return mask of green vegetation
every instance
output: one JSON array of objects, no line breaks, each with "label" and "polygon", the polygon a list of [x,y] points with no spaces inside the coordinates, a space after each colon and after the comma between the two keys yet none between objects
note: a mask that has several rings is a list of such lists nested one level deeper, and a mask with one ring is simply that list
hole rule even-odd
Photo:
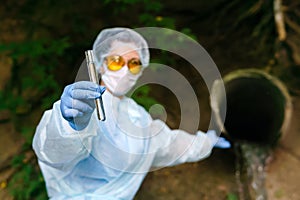
[{"label": "green vegetation", "polygon": [[40,40],[28,41],[17,43],[1,44],[0,50],[7,52],[9,56],[13,59],[12,74],[11,80],[7,83],[5,89],[0,94],[0,109],[7,109],[11,112],[13,122],[15,123],[16,129],[24,138],[25,142],[23,146],[23,150],[21,154],[16,156],[12,159],[11,166],[15,172],[9,181],[8,186],[13,196],[17,199],[46,199],[43,179],[33,155],[29,159],[25,156],[31,150],[31,143],[35,128],[33,123],[26,126],[20,126],[22,115],[29,115],[33,110],[50,108],[52,103],[59,98],[61,91],[61,87],[54,78],[54,72],[55,66],[59,66],[58,59],[69,45],[65,38],[60,40]]},{"label": "green vegetation", "polygon": [[20,154],[20,155],[15,156],[13,160],[12,161],[12,166],[15,170],[15,172],[13,176],[9,182],[8,187],[9,188],[11,193],[15,199],[19,200],[28,199],[33,199],[42,200],[47,199],[47,195],[45,191],[45,184],[42,176],[39,172],[38,166],[36,164],[33,159],[30,160],[26,159],[25,155],[24,154]]},{"label": "green vegetation", "polygon": [[238,200],[238,196],[236,194],[230,193],[227,195],[227,200]]},{"label": "green vegetation", "polygon": [[[41,103],[42,108],[49,108],[53,100],[57,99],[60,92],[58,83],[54,78],[54,70],[55,66],[59,66],[59,62],[58,59],[69,45],[66,39],[56,40],[41,40],[27,41],[19,43],[0,44],[0,51],[8,52],[8,55],[13,59],[12,76],[10,81],[6,85],[5,89],[0,96],[1,100],[0,108],[8,108],[13,113],[24,113],[29,112],[36,103]],[[42,100],[42,102],[38,101]]]}]

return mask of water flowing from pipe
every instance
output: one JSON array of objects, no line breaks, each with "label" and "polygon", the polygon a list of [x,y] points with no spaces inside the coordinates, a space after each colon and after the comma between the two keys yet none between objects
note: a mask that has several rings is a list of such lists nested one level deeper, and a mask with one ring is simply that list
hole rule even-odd
[{"label": "water flowing from pipe", "polygon": [[235,143],[236,163],[236,179],[238,184],[239,194],[239,200],[267,200],[267,192],[265,186],[265,181],[267,173],[266,172],[266,165],[271,157],[271,149],[269,146],[253,143],[245,142]]}]

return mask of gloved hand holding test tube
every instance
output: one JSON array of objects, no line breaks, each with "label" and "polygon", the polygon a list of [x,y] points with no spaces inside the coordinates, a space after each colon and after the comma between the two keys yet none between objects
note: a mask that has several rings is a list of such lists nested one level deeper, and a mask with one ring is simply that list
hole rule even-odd
[{"label": "gloved hand holding test tube", "polygon": [[[99,80],[97,71],[96,70],[94,58],[93,51],[91,50],[87,50],[86,52],[85,50],[86,61],[89,75],[90,79],[90,81],[95,83],[98,84],[99,84]],[[97,114],[99,120],[104,121],[106,117],[105,118],[105,114],[103,104],[102,98],[100,95],[100,97],[95,99],[95,102]]]}]

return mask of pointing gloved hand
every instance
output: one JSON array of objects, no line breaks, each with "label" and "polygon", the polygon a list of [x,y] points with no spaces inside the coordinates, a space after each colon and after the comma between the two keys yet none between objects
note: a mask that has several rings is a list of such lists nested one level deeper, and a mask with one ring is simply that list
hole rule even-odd
[{"label": "pointing gloved hand", "polygon": [[225,139],[225,138],[217,136],[215,131],[214,130],[210,130],[206,133],[207,135],[214,145],[214,147],[219,148],[224,148],[222,149],[230,148],[231,146],[230,142]]},{"label": "pointing gloved hand", "polygon": [[76,82],[65,87],[65,88],[61,97],[61,102],[60,107],[62,115],[69,123],[72,128],[76,130],[81,130],[85,128],[88,124],[95,107],[94,99],[98,98],[102,95],[105,90],[105,87],[99,85],[89,81],[79,81],[81,82]]}]

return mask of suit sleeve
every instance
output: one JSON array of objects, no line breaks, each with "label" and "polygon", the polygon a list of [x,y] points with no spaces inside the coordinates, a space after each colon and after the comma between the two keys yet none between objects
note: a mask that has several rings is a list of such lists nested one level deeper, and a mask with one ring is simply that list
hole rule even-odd
[{"label": "suit sleeve", "polygon": [[37,127],[33,140],[33,148],[40,162],[60,170],[67,171],[74,167],[79,161],[87,157],[92,147],[92,138],[97,134],[98,126],[97,122],[94,115],[92,117],[90,121],[88,126],[84,129],[80,131],[76,131],[72,129],[67,121],[62,117],[60,109],[60,100],[54,104],[52,109],[45,112],[40,122]]},{"label": "suit sleeve", "polygon": [[156,149],[156,152],[152,167],[157,167],[172,166],[183,163],[188,162],[195,162],[203,159],[209,156],[213,147],[213,145],[209,138],[203,132],[199,131],[194,135],[186,132],[182,130],[172,130],[163,122],[159,120],[153,120],[151,127],[152,131],[152,135],[154,135],[152,143],[152,148]]}]

